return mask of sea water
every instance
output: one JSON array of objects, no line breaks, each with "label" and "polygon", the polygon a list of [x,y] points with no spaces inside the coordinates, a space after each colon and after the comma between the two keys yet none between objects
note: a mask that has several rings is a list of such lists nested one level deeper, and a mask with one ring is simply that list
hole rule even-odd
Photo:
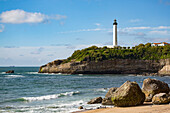
[{"label": "sea water", "polygon": [[[104,97],[110,87],[118,87],[128,80],[131,81],[136,81],[141,88],[143,80],[150,77],[142,76],[135,76],[128,74],[126,75],[116,74],[88,75],[81,75],[83,74],[75,75],[68,75],[59,73],[59,74],[38,74],[39,67],[0,67],[0,112],[5,113],[17,113],[21,112],[26,113],[69,113],[75,111],[79,111],[78,106],[82,106],[87,109],[93,109],[103,105],[97,104],[88,105],[87,102],[91,99],[95,97],[100,97],[98,96]],[[154,76],[149,78],[154,78],[166,82],[170,86],[170,77],[158,77]],[[4,73],[9,70],[14,70],[16,73],[10,74]]]}]

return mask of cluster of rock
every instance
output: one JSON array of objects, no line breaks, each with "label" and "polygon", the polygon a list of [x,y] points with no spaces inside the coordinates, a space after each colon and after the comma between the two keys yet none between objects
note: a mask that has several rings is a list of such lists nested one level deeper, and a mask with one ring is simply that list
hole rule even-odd
[{"label": "cluster of rock", "polygon": [[145,102],[151,102],[154,104],[163,104],[170,103],[170,89],[167,83],[157,80],[148,78],[143,81],[143,83],[142,90],[136,82],[134,82],[126,81],[123,85],[118,88],[110,88],[110,89],[107,93],[103,99],[100,97],[95,98],[88,102],[88,104],[95,104],[100,103],[104,105],[112,105],[120,107],[125,107],[132,106],[141,105]]},{"label": "cluster of rock", "polygon": [[147,76],[156,75],[162,75],[160,76],[166,75],[170,75],[170,57],[169,59],[153,60],[146,60],[128,59],[121,59],[105,60],[96,62],[94,61],[72,61],[65,63],[64,64],[64,60],[56,60],[40,67],[39,72],[40,73],[58,73],[77,74],[138,74]]},{"label": "cluster of rock", "polygon": [[14,70],[10,70],[5,73],[14,73]]}]

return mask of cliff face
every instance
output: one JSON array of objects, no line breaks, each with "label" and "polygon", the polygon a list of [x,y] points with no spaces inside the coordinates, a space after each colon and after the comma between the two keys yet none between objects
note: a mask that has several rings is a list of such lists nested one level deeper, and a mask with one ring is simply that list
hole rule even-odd
[{"label": "cliff face", "polygon": [[74,61],[62,64],[63,61],[61,60],[57,60],[49,63],[43,66],[41,66],[39,72],[42,73],[60,73],[79,74],[133,74],[152,73],[156,73],[164,67],[162,66],[169,65],[170,65],[170,59],[163,59],[158,61],[152,60],[141,60],[123,59],[117,59],[113,60],[107,60],[95,62],[96,61],[89,61],[91,62],[83,61],[82,62]]}]

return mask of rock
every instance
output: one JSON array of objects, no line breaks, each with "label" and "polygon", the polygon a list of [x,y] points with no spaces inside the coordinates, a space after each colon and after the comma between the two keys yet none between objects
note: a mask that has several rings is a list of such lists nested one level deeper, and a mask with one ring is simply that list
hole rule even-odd
[{"label": "rock", "polygon": [[165,65],[159,72],[158,71],[159,75],[168,76],[170,76],[170,65]]},{"label": "rock", "polygon": [[97,97],[95,98],[90,100],[87,104],[97,104],[102,102],[102,97]]},{"label": "rock", "polygon": [[[39,72],[40,73],[58,73],[77,74],[142,74],[143,72],[147,73],[146,76],[154,75],[151,73],[157,73],[162,67],[166,65],[170,65],[168,62],[170,62],[170,58],[166,59],[156,60],[146,60],[128,59],[117,59],[98,61],[88,61],[88,57],[86,60],[87,61],[78,61],[72,60],[68,62],[65,62],[65,60],[56,60],[40,67]],[[158,74],[153,74],[156,75]],[[150,74],[148,74],[149,72]]]},{"label": "rock", "polygon": [[10,70],[5,73],[14,73],[14,70]]},{"label": "rock", "polygon": [[102,105],[113,105],[113,103],[111,99],[111,95],[110,97],[107,97],[103,98],[102,103]]},{"label": "rock", "polygon": [[161,93],[154,95],[154,97],[152,99],[152,103],[155,104],[166,104],[170,102],[170,95],[165,93]]},{"label": "rock", "polygon": [[112,101],[115,106],[121,107],[134,106],[143,104],[143,103],[145,99],[145,95],[141,90],[138,84],[135,82],[133,82],[127,81],[115,91],[111,98]]},{"label": "rock", "polygon": [[146,97],[145,101],[147,102],[151,102],[152,101],[152,97],[156,94],[161,93],[168,93],[169,91],[169,87],[167,83],[157,80],[148,78],[147,80],[146,78],[143,82],[142,90]]},{"label": "rock", "polygon": [[107,93],[106,93],[105,97],[109,97],[114,93],[117,88],[118,87],[112,87],[112,89],[111,87]]},{"label": "rock", "polygon": [[113,94],[117,88],[118,87],[112,87],[112,89],[111,87],[107,93],[106,94],[104,99],[103,97],[102,104],[103,105],[113,105],[113,102],[111,100],[111,95],[113,95]]},{"label": "rock", "polygon": [[79,106],[78,109],[83,109],[83,107],[81,106]]}]

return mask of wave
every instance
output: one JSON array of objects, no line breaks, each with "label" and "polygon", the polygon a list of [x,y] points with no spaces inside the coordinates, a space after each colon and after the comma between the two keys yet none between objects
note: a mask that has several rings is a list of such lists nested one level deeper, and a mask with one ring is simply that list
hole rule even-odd
[{"label": "wave", "polygon": [[67,108],[75,106],[78,106],[86,103],[82,100],[78,100],[76,101],[75,101],[67,103],[62,103],[58,105],[50,106],[46,107],[49,108]]},{"label": "wave", "polygon": [[24,72],[27,74],[39,74],[41,73],[35,72]]},{"label": "wave", "polygon": [[22,98],[19,98],[17,99],[6,100],[1,102],[0,101],[0,105],[1,103],[12,102],[21,102],[28,101]]},{"label": "wave", "polygon": [[94,91],[101,92],[106,92],[110,89],[108,88],[100,88],[98,89],[94,89]]},{"label": "wave", "polygon": [[52,95],[48,95],[36,97],[23,97],[19,99],[23,99],[27,101],[33,101],[44,100],[48,100],[57,98],[65,96],[72,96],[76,94],[79,94],[81,92],[77,91],[75,92],[68,92],[57,94]]},{"label": "wave", "polygon": [[24,77],[26,76],[18,75],[5,75],[5,77],[10,78],[16,78],[20,77]]},{"label": "wave", "polygon": [[26,72],[26,74],[33,74],[46,75],[68,75],[70,74],[57,73],[44,73],[32,72]]}]

